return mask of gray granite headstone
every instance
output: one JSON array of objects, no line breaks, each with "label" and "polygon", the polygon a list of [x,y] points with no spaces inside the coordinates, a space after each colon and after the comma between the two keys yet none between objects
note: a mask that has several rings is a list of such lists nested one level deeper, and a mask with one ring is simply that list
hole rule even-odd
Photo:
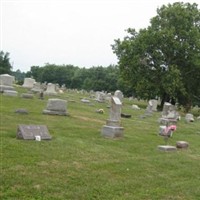
[{"label": "gray granite headstone", "polygon": [[41,138],[41,140],[50,140],[52,137],[50,135],[46,125],[24,125],[22,124],[18,126],[17,133],[17,137],[18,139],[31,140],[35,140],[36,136],[40,136]]}]

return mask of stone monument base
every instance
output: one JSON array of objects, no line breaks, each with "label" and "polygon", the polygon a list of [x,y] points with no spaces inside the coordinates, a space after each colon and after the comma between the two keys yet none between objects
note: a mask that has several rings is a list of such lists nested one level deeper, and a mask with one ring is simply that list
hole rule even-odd
[{"label": "stone monument base", "polygon": [[43,114],[54,115],[67,116],[68,115],[65,111],[61,111],[47,110],[43,110]]},{"label": "stone monument base", "polygon": [[175,151],[178,149],[174,146],[166,145],[159,145],[158,148],[159,150],[168,152],[171,151]]},{"label": "stone monument base", "polygon": [[101,133],[102,136],[110,138],[121,137],[123,137],[123,133],[124,129],[123,127],[119,127],[113,126],[104,125],[102,128]]}]

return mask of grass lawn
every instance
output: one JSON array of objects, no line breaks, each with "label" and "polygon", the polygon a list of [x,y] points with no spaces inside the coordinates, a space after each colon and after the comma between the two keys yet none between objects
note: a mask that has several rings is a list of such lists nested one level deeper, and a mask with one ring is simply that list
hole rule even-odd
[{"label": "grass lawn", "polygon": [[[145,108],[147,103],[142,101],[138,102],[126,100],[125,98],[122,112],[133,115],[128,119],[122,118],[122,125],[124,128],[124,137],[120,139],[109,139],[102,137],[100,133],[101,129],[109,115],[108,103],[98,103],[91,99],[92,105],[82,103],[80,99],[89,95],[72,92],[61,94],[56,98],[59,98],[68,100],[67,108],[70,116],[63,116],[43,115],[42,112],[46,106],[48,98],[55,98],[46,96],[44,100],[40,100],[37,95],[32,99],[21,98],[20,93],[26,92],[26,89],[18,87],[19,97],[11,97],[0,94],[0,155],[1,159],[0,178],[1,188],[0,195],[0,199],[5,200],[88,200],[96,199],[104,200],[172,200],[192,200],[200,199],[200,120],[189,124],[185,123],[184,118],[178,122],[177,129],[169,140],[169,145],[176,145],[176,141],[183,140],[189,142],[189,148],[186,150],[179,150],[175,152],[163,152],[158,150],[157,146],[165,143],[162,137],[158,135],[159,125],[157,121],[160,116],[160,112],[155,112],[152,117],[143,118],[139,117],[144,114],[145,110],[132,110],[131,105],[136,104]],[[40,142],[33,140],[28,141],[16,139],[17,126],[20,124],[46,125],[53,140]],[[24,108],[30,111],[28,115],[14,113],[17,108]],[[106,112],[102,114],[94,112],[98,108],[103,108]]]}]

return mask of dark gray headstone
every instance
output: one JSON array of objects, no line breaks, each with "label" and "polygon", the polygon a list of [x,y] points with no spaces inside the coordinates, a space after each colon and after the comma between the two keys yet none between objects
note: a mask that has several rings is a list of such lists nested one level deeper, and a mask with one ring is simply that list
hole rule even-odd
[{"label": "dark gray headstone", "polygon": [[22,125],[22,124],[18,126],[17,133],[17,137],[18,139],[31,140],[35,140],[36,136],[40,136],[41,138],[41,140],[50,140],[52,138],[49,134],[49,132],[46,125]]}]

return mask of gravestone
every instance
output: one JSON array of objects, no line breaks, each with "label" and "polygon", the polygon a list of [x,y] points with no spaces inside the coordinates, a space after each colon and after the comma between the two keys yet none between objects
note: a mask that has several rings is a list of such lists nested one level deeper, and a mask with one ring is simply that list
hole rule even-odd
[{"label": "gravestone", "polygon": [[122,127],[121,126],[121,110],[122,104],[118,97],[114,97],[116,96],[112,97],[111,96],[111,101],[110,114],[109,118],[106,122],[106,125],[103,126],[101,131],[101,135],[105,137],[112,138],[118,137],[122,137],[123,135],[124,128]]},{"label": "gravestone", "polygon": [[146,117],[147,116],[152,116],[153,112],[153,105],[151,100],[149,100],[148,103],[147,108],[146,108],[144,116]]},{"label": "gravestone", "polygon": [[189,143],[185,141],[177,141],[176,143],[176,147],[180,149],[187,149],[189,145]]},{"label": "gravestone", "polygon": [[34,82],[35,84],[35,79],[31,78],[24,78],[24,82],[22,86],[23,87],[29,89],[33,88]]},{"label": "gravestone", "polygon": [[27,109],[22,108],[18,108],[20,109],[15,110],[15,113],[24,114],[28,114],[29,113]]},{"label": "gravestone", "polygon": [[189,113],[187,113],[185,117],[185,120],[188,124],[190,122],[194,122],[194,118],[193,114]]},{"label": "gravestone", "polygon": [[123,93],[119,90],[116,90],[114,94],[115,97],[118,97],[122,104],[123,100],[123,96],[124,97]]},{"label": "gravestone", "polygon": [[29,99],[33,99],[34,97],[34,95],[29,93],[22,93],[21,96],[23,98]]},{"label": "gravestone", "polygon": [[154,99],[149,100],[151,101],[152,107],[152,111],[155,112],[157,111],[158,100]]},{"label": "gravestone", "polygon": [[48,99],[47,105],[46,109],[43,110],[43,114],[56,115],[64,115],[64,116],[68,115],[67,110],[67,102],[66,100],[58,99]]},{"label": "gravestone", "polygon": [[18,92],[13,90],[4,90],[3,93],[3,95],[8,96],[18,96]]},{"label": "gravestone", "polygon": [[39,137],[43,140],[50,140],[52,138],[49,134],[49,132],[46,125],[27,125],[21,124],[18,126],[17,133],[17,139],[31,140],[35,140],[37,136],[41,136]]},{"label": "gravestone", "polygon": [[105,94],[102,92],[97,91],[96,94],[96,100],[101,103],[104,103],[105,101]]},{"label": "gravestone", "polygon": [[178,124],[177,123],[178,118],[179,120],[179,114],[176,110],[175,106],[170,103],[166,102],[164,104],[161,118],[159,120],[160,124],[171,125],[169,124],[174,125]]},{"label": "gravestone", "polygon": [[49,83],[47,84],[47,88],[45,92],[43,93],[46,95],[56,95],[56,93],[57,95],[56,88],[55,84]]},{"label": "gravestone", "polygon": [[33,85],[33,86],[31,90],[32,92],[37,93],[41,93],[39,92],[43,91],[42,86],[40,82],[35,82]]},{"label": "gravestone", "polygon": [[169,152],[175,151],[178,149],[174,146],[168,145],[160,145],[159,144],[158,149],[162,151]]},{"label": "gravestone", "polygon": [[14,85],[15,77],[13,76],[11,76],[7,74],[1,74],[0,77],[0,92],[3,92],[5,90],[14,90],[13,83]]}]

